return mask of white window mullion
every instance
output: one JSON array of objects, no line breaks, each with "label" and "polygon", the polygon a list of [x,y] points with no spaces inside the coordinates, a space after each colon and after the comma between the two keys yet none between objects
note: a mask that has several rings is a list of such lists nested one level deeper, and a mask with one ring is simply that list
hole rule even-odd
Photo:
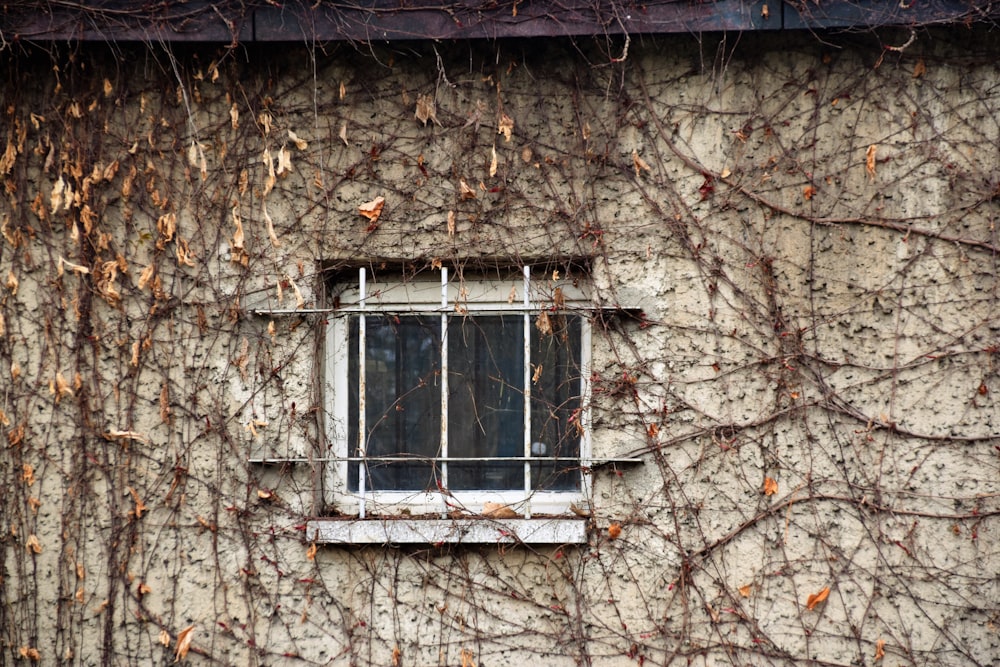
[{"label": "white window mullion", "polygon": [[[447,267],[441,267],[441,303],[442,309],[440,325],[441,329],[441,347],[440,351],[441,365],[441,375],[440,379],[441,395],[440,455],[446,459],[449,455],[448,438],[448,315],[447,311],[448,301],[448,271]],[[441,492],[442,518],[447,514],[448,510],[446,493],[448,488],[448,464],[446,460],[441,463],[441,476],[440,480]]]},{"label": "white window mullion", "polygon": [[[523,320],[523,391],[524,395],[523,442],[523,455],[526,459],[532,455],[531,448],[531,379],[532,375],[531,366],[531,324],[529,311],[530,307],[530,266],[525,266],[523,270],[523,305],[524,309]],[[526,518],[531,518],[531,464],[527,459],[524,464],[524,486],[525,496],[524,513]]]},{"label": "white window mullion", "polygon": [[359,348],[358,352],[359,394],[358,435],[359,467],[359,518],[365,518],[366,510],[366,452],[366,330],[366,317],[364,313],[366,294],[366,269],[362,267],[359,271],[359,306],[362,311],[359,315]]}]

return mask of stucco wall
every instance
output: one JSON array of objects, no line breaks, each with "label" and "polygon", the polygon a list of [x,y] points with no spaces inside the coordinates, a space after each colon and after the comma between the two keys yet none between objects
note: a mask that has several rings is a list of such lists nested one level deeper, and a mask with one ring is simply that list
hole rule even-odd
[{"label": "stucco wall", "polygon": [[[963,28],[925,34],[902,52],[884,49],[876,35],[743,36],[602,41],[184,50],[114,45],[4,53],[0,306],[2,586],[0,665],[20,659],[90,665],[173,662],[180,630],[193,626],[186,659],[193,664],[479,665],[774,664],[986,665],[1000,653],[998,576],[1000,319],[997,308],[998,52],[991,33]],[[309,547],[303,527],[325,510],[321,464],[261,465],[249,459],[323,457],[322,314],[258,316],[251,309],[323,308],[321,270],[360,260],[509,265],[586,257],[601,305],[643,309],[643,318],[610,318],[594,326],[593,456],[642,458],[643,464],[594,471],[590,541],[584,546]],[[269,185],[265,154],[287,153],[292,168]],[[380,195],[387,201],[376,226],[357,214],[357,206]],[[433,96],[435,117],[422,124],[414,115],[420,96]],[[497,129],[502,114],[514,122],[509,142]]]}]

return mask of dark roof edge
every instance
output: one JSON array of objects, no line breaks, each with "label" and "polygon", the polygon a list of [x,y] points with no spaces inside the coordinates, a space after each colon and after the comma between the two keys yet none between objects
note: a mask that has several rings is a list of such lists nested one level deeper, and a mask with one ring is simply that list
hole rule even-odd
[{"label": "dark roof edge", "polygon": [[565,0],[506,0],[441,4],[428,0],[288,1],[268,0],[260,4],[236,0],[149,3],[132,0],[96,0],[83,4],[66,0],[14,0],[0,7],[0,44],[21,41],[111,41],[239,43],[475,39],[495,39],[517,37],[555,37],[614,34],[654,34],[906,26],[980,22],[1000,18],[1000,0],[651,0],[643,4]]}]

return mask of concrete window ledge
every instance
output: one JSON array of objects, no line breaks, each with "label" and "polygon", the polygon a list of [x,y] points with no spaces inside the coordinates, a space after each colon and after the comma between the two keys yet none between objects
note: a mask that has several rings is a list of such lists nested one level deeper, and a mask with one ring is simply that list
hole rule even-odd
[{"label": "concrete window ledge", "polygon": [[316,519],[307,523],[307,539],[312,542],[331,544],[473,544],[564,544],[585,543],[587,521],[578,518],[490,519],[483,518],[463,519],[415,519],[394,517],[361,519]]}]

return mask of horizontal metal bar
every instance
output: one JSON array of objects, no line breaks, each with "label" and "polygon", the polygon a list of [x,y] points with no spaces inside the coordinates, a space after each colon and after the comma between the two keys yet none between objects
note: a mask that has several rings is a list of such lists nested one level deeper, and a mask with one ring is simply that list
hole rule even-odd
[{"label": "horizontal metal bar", "polygon": [[550,462],[577,463],[582,466],[588,467],[612,464],[643,464],[643,458],[589,458],[585,459],[571,458],[543,457],[434,457],[399,456],[392,457],[384,456],[382,457],[318,457],[312,458],[300,457],[278,458],[249,458],[248,462],[258,464],[308,463],[319,462],[356,462],[395,463],[474,462],[508,462],[512,463],[527,462]]},{"label": "horizontal metal bar", "polygon": [[248,311],[251,315],[264,316],[287,315],[322,314],[328,314],[335,311],[328,308],[304,308],[300,309],[252,309]]}]

